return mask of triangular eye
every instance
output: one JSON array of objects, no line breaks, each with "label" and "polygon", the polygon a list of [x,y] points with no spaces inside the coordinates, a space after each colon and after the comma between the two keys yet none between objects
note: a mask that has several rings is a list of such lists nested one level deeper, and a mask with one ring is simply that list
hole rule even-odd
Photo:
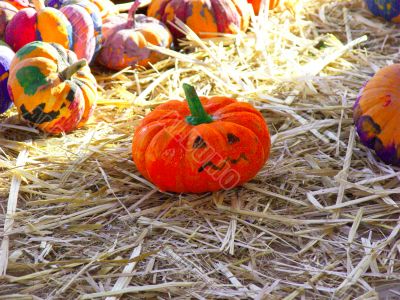
[{"label": "triangular eye", "polygon": [[206,142],[205,142],[201,136],[197,136],[194,142],[192,147],[195,149],[206,148],[207,146]]},{"label": "triangular eye", "polygon": [[229,133],[227,134],[228,142],[230,145],[240,142],[240,138],[235,135],[231,133]]}]

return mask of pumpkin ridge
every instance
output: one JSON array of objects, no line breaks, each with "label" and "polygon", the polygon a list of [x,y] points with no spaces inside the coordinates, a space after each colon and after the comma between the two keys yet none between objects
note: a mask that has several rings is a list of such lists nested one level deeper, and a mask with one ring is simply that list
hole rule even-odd
[{"label": "pumpkin ridge", "polygon": [[[264,146],[261,142],[263,140],[261,134],[261,133],[256,132],[251,128],[247,127],[248,123],[244,124],[239,123],[228,120],[225,120],[221,119],[217,121],[221,122],[228,123],[245,128],[254,134],[260,142],[262,149],[265,156],[265,160],[268,159],[269,155],[270,142],[268,139],[268,143],[265,145]],[[267,131],[264,133],[269,135],[268,127],[267,126]],[[265,122],[263,118],[262,120],[258,120],[264,122]]]}]

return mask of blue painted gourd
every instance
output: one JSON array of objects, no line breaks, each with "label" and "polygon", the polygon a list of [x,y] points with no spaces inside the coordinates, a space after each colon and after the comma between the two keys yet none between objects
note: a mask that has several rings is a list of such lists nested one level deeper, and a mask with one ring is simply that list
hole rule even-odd
[{"label": "blue painted gourd", "polygon": [[365,0],[365,2],[372,13],[377,16],[380,16],[389,21],[397,23],[400,23],[400,1],[398,0]]},{"label": "blue painted gourd", "polygon": [[15,54],[9,47],[4,44],[0,44],[0,113],[4,113],[6,111],[11,107],[12,101],[8,91],[7,85],[9,76],[9,71],[11,62]]}]

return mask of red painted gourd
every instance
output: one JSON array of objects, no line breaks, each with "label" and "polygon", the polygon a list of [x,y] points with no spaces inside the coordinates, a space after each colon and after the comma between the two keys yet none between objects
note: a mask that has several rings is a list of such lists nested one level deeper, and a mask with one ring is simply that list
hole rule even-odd
[{"label": "red painted gourd", "polygon": [[18,11],[19,10],[12,5],[4,1],[0,1],[0,40],[4,40],[5,31],[8,24],[11,20],[17,13]]},{"label": "red painted gourd", "polygon": [[163,191],[199,193],[224,189],[230,189],[253,178],[266,162],[269,156],[271,142],[267,125],[261,114],[251,105],[226,97],[198,97],[193,87],[184,83],[184,88],[186,95],[186,101],[171,100],[159,106],[142,120],[135,132],[132,147],[133,160],[141,174]]},{"label": "red painted gourd", "polygon": [[215,37],[215,33],[236,33],[241,30],[245,31],[248,28],[250,15],[246,0],[188,0],[184,1],[178,0],[153,0],[148,9],[148,16],[156,18],[167,24],[174,37],[177,38],[183,37],[182,33],[169,23],[174,23],[175,18],[179,19],[194,31],[198,35],[203,38],[211,37]]},{"label": "red painted gourd", "polygon": [[157,20],[140,14],[134,15],[141,1],[135,1],[130,10],[128,15],[124,14],[116,16],[112,16],[104,20],[103,31],[104,44],[98,56],[99,63],[111,69],[120,70],[129,66],[146,66],[150,63],[154,63],[162,59],[164,56],[158,52],[149,50],[147,47],[150,44],[162,47],[170,47],[172,41],[172,37],[167,27]]},{"label": "red painted gourd", "polygon": [[41,0],[33,0],[36,8],[28,8],[20,10],[9,23],[6,29],[5,42],[11,46],[14,51],[17,51],[25,45],[33,41],[42,41],[58,43],[65,48],[69,49],[73,47],[73,31],[70,23],[63,13],[53,8],[45,7]]},{"label": "red painted gourd", "polygon": [[59,44],[65,48],[73,50],[78,56],[78,58],[84,58],[91,62],[96,46],[96,40],[92,18],[85,9],[77,5],[70,5],[63,7],[60,11],[51,7],[45,7],[42,0],[33,0],[36,9],[31,8],[23,9],[17,13],[7,26],[5,38],[7,43],[16,51],[28,43],[35,41],[53,42]]},{"label": "red painted gourd", "polygon": [[87,64],[86,60],[78,60],[75,54],[57,44],[37,41],[26,45],[17,52],[11,64],[8,85],[10,95],[22,118],[45,132],[53,134],[59,134],[63,132],[69,132],[84,125],[92,114],[97,100],[97,86],[96,81]]}]

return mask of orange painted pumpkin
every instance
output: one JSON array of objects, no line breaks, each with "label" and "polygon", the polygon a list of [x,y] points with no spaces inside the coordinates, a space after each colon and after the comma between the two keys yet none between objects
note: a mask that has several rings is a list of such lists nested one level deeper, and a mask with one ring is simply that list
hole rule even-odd
[{"label": "orange painted pumpkin", "polygon": [[250,16],[246,0],[188,0],[184,1],[180,0],[153,0],[148,9],[148,16],[156,18],[160,20],[168,26],[175,38],[183,37],[182,33],[169,23],[174,23],[175,18],[179,19],[194,31],[198,35],[203,38],[211,37],[215,37],[215,33],[237,33],[238,29],[244,31],[248,28]]},{"label": "orange painted pumpkin", "polygon": [[151,50],[146,47],[150,44],[167,48],[172,44],[172,36],[166,26],[156,19],[139,14],[135,15],[136,11],[140,4],[140,1],[136,0],[132,6],[128,15],[124,14],[109,17],[104,20],[103,31],[104,44],[98,56],[99,63],[111,69],[120,70],[129,66],[146,66],[150,63],[154,63],[165,57],[161,53]]},{"label": "orange painted pumpkin", "polygon": [[270,137],[267,125],[261,114],[251,105],[226,97],[198,97],[192,85],[183,84],[186,95],[186,101],[171,100],[159,106],[142,120],[135,132],[132,148],[133,159],[138,169],[142,175],[162,190],[173,192],[189,192],[198,193],[226,189],[230,189],[247,181],[254,177],[268,159],[270,150]]},{"label": "orange painted pumpkin", "polygon": [[354,119],[356,128],[361,141],[366,146],[374,150],[383,161],[389,164],[400,166],[400,129],[399,125],[400,107],[400,91],[397,86],[400,80],[400,64],[394,64],[383,68],[376,73],[366,84],[362,89],[354,106]]},{"label": "orange painted pumpkin", "polygon": [[[258,15],[260,11],[261,4],[263,0],[247,0],[247,2],[251,4],[253,7],[255,14]],[[280,0],[269,0],[269,9],[271,10],[278,6],[280,2]],[[267,3],[268,0],[266,0]]]},{"label": "orange painted pumpkin", "polygon": [[75,53],[56,44],[37,41],[26,45],[17,52],[11,64],[9,73],[8,88],[10,95],[22,118],[44,131],[53,134],[58,134],[64,132],[69,132],[84,125],[92,114],[97,100],[97,86],[95,78],[91,73],[86,60],[78,60]]}]

